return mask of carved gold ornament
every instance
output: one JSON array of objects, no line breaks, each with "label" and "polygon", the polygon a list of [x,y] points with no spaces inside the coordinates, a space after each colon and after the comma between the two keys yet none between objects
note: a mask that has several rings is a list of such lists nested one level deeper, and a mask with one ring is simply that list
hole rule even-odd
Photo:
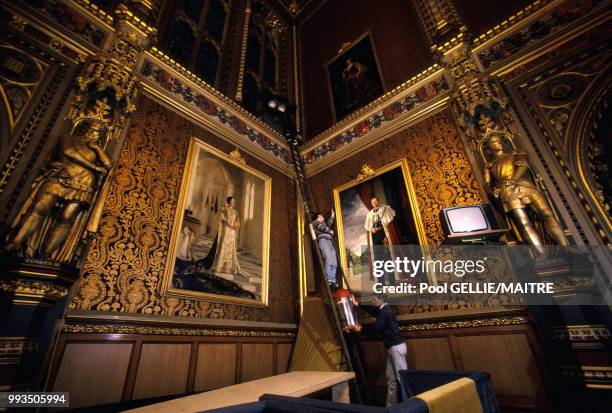
[{"label": "carved gold ornament", "polygon": [[23,31],[24,29],[26,24],[28,24],[28,20],[22,16],[15,14],[13,14],[12,18],[9,24],[18,30]]},{"label": "carved gold ornament", "polygon": [[569,325],[567,326],[561,326],[553,328],[553,340],[576,342],[580,342],[599,341],[604,342],[612,336],[609,329],[604,325]]},{"label": "carved gold ornament", "polygon": [[274,12],[270,11],[267,15],[265,19],[265,24],[269,32],[274,39],[278,38],[281,34],[285,32],[287,28],[281,21],[277,15]]},{"label": "carved gold ornament", "polygon": [[292,17],[296,17],[299,12],[299,7],[296,0],[292,0],[288,8],[288,10]]},{"label": "carved gold ornament", "polygon": [[417,331],[443,329],[460,328],[485,327],[498,326],[515,325],[519,325],[528,323],[528,318],[525,316],[507,316],[505,317],[497,317],[485,319],[465,320],[460,320],[431,323],[424,323],[412,324],[405,326],[400,326],[400,331]]},{"label": "carved gold ornament", "polygon": [[233,160],[241,164],[246,165],[246,161],[243,157],[240,151],[237,148],[235,149],[229,153],[229,157]]},{"label": "carved gold ornament", "polygon": [[45,299],[43,298],[59,299],[65,297],[68,293],[68,288],[53,284],[53,282],[22,280],[14,280],[12,281],[0,281],[0,290],[13,294],[18,297],[27,297],[35,300]]},{"label": "carved gold ornament", "polygon": [[18,356],[23,355],[27,353],[34,353],[39,351],[39,344],[38,340],[25,337],[0,337],[0,357],[14,356]]},{"label": "carved gold ornament", "polygon": [[229,337],[260,337],[283,338],[292,338],[296,336],[295,332],[278,331],[256,330],[223,329],[201,328],[162,327],[152,326],[125,325],[111,324],[64,324],[62,332],[67,333],[96,334],[128,334],[151,335],[178,336],[206,336]]},{"label": "carved gold ornament", "polygon": [[64,46],[63,42],[56,38],[52,38],[49,44],[50,47],[54,50],[58,52],[60,52],[63,50]]},{"label": "carved gold ornament", "polygon": [[364,180],[369,177],[375,175],[375,172],[373,168],[368,164],[364,164],[361,169],[359,174],[357,176],[357,181],[361,181]]},{"label": "carved gold ornament", "polygon": [[[26,258],[40,258],[54,262],[73,263],[75,251],[85,230],[94,232],[97,227],[98,195],[105,188],[112,163],[105,151],[99,144],[104,123],[99,120],[105,110],[104,105],[97,105],[93,115],[80,116],[71,133],[62,135],[59,139],[57,155],[50,160],[34,182],[29,194],[12,224],[6,239],[5,250]],[[77,184],[62,176],[83,177]],[[75,153],[80,153],[80,163],[72,161]],[[64,218],[57,219],[58,214]],[[81,125],[85,121],[89,122]]]}]

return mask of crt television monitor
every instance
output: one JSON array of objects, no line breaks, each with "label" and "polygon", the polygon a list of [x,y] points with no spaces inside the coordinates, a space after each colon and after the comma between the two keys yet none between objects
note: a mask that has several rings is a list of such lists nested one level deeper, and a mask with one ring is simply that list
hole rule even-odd
[{"label": "crt television monitor", "polygon": [[443,209],[441,216],[442,225],[447,236],[465,234],[482,231],[493,230],[497,227],[494,215],[490,205],[486,204],[476,205],[456,207],[447,208]]}]

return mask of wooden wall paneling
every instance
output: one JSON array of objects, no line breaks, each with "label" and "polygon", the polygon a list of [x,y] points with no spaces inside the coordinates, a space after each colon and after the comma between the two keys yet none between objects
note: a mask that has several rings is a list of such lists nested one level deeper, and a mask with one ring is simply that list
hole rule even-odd
[{"label": "wooden wall paneling", "polygon": [[455,334],[451,333],[448,337],[452,355],[456,370],[465,370],[462,357],[461,358],[461,353],[460,353]]},{"label": "wooden wall paneling", "polygon": [[273,343],[267,342],[269,343],[242,343],[242,349],[241,372],[241,382],[244,382],[274,375],[274,365],[273,358],[274,356]]},{"label": "wooden wall paneling", "polygon": [[198,342],[197,362],[194,369],[194,392],[211,390],[235,384],[237,383],[237,360],[238,344],[235,342],[212,343],[204,342]]},{"label": "wooden wall paneling", "polygon": [[455,364],[450,344],[450,338],[446,335],[436,335],[438,336],[408,338],[406,342],[408,349],[408,365],[410,369],[431,370],[453,370],[457,368]]},{"label": "wooden wall paneling", "polygon": [[132,398],[136,376],[140,359],[141,352],[142,348],[142,340],[136,339],[130,358],[130,361],[125,384],[123,391],[123,395],[122,400],[125,401],[131,400]]},{"label": "wooden wall paneling", "polygon": [[[553,402],[548,398],[552,388],[543,351],[532,323],[527,313],[528,322],[517,324],[508,324],[406,331],[404,334],[408,348],[408,366],[412,369],[455,370],[477,370],[491,373],[495,392],[502,408],[507,409],[550,411]],[[381,341],[364,337],[361,342],[364,350],[363,361],[371,391],[377,400],[383,400],[386,389],[384,374],[385,351]],[[400,322],[403,326],[409,324]]]},{"label": "wooden wall paneling", "polygon": [[198,359],[198,354],[199,342],[195,341],[191,343],[190,361],[189,364],[187,386],[187,392],[190,393],[194,391],[195,385],[195,380],[196,370]]},{"label": "wooden wall paneling", "polygon": [[121,401],[134,342],[117,342],[113,343],[88,341],[90,342],[70,342],[66,343],[52,391],[70,391],[70,404],[72,408],[112,403]]},{"label": "wooden wall paneling", "polygon": [[276,342],[273,343],[272,361],[273,369],[273,373],[271,374],[275,375],[278,374],[278,343]]},{"label": "wooden wall paneling", "polygon": [[132,398],[138,399],[169,395],[186,393],[191,351],[191,343],[143,342]]},{"label": "wooden wall paneling", "polygon": [[240,383],[243,381],[242,378],[242,343],[240,340],[237,344],[236,359],[236,383]]},{"label": "wooden wall paneling", "polygon": [[291,343],[277,343],[277,369],[276,374],[280,374],[288,372],[290,360],[293,344]]},{"label": "wooden wall paneling", "polygon": [[[89,406],[165,395],[204,391],[231,385],[241,381],[242,369],[245,373],[243,381],[285,372],[295,339],[271,337],[217,337],[155,336],[120,334],[66,334],[61,336],[56,352],[51,361],[52,367],[47,391],[58,390],[78,392],[83,383],[87,383],[87,388],[101,388],[90,382],[97,380],[96,374],[90,381],[87,364],[97,360],[88,353],[101,354],[112,353],[113,346],[128,345],[123,354],[123,361],[118,364],[112,360],[103,362],[103,367],[112,366],[112,378],[116,394],[110,399],[98,400],[95,392],[79,394],[79,406]],[[72,371],[81,371],[81,360],[71,361],[74,356],[80,356],[85,362],[86,378],[81,374],[66,374]],[[74,350],[76,344],[100,346],[94,351]]]},{"label": "wooden wall paneling", "polygon": [[381,341],[368,339],[362,342],[363,360],[364,369],[368,378],[373,386],[386,386],[385,372],[386,350]]},{"label": "wooden wall paneling", "polygon": [[523,400],[520,404],[532,404],[539,399],[544,399],[546,394],[544,382],[529,343],[529,339],[525,331],[501,331],[485,334],[456,334],[456,340],[463,362],[463,367],[467,370],[490,371],[494,388],[497,394],[506,398],[511,398],[514,402]]}]

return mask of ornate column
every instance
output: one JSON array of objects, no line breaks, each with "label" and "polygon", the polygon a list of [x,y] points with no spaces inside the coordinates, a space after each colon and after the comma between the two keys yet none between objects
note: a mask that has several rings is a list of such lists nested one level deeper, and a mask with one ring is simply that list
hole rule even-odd
[{"label": "ornate column", "polygon": [[134,110],[138,87],[136,73],[144,51],[150,46],[156,31],[146,23],[153,9],[150,1],[133,1],[128,6],[120,5],[115,12],[114,25],[115,33],[108,47],[84,65],[84,69],[77,80],[77,89],[69,106],[64,135],[57,138],[56,155],[50,159],[39,173],[2,242],[0,273],[0,300],[2,319],[0,326],[0,388],[7,390],[30,390],[40,388],[40,376],[48,348],[52,347],[53,328],[56,320],[63,312],[72,286],[79,276],[79,267],[91,235],[96,232],[109,182],[112,177],[114,160],[111,154],[128,123],[130,114]]},{"label": "ornate column", "polygon": [[[508,239],[508,243],[536,244],[533,228],[519,228],[533,218],[514,215],[520,202],[507,188],[525,187],[530,197],[542,199],[543,211],[539,211],[539,243],[569,245],[567,234],[559,223],[556,208],[564,208],[553,203],[538,172],[547,168],[528,152],[530,148],[526,143],[525,132],[517,121],[509,98],[502,89],[500,80],[489,75],[471,50],[471,36],[452,5],[452,0],[413,0],[436,59],[446,68],[454,89],[451,106],[477,179],[487,193],[492,204],[497,204],[499,211],[515,229],[513,237]],[[601,306],[570,305],[576,297],[594,289],[593,280],[596,267],[587,261],[585,255],[565,250],[565,261],[548,259],[537,262],[529,261],[520,272],[521,276],[533,277],[533,281],[554,281],[555,295],[548,305],[530,305],[543,347],[547,349],[545,356],[556,391],[558,406],[567,406],[569,410],[580,410],[590,403],[597,405],[599,396],[587,384],[579,372],[570,378],[565,367],[579,365],[583,359],[594,363],[597,357],[595,344],[591,347],[568,346],[568,342],[582,334],[587,335],[594,342],[610,319],[609,308]],[[499,160],[504,157],[511,159],[518,169],[524,168],[524,181],[519,182],[518,173],[512,175],[513,179],[500,179],[499,168],[504,164]],[[511,259],[513,266],[522,261],[514,255]],[[520,208],[527,212],[530,207]],[[589,366],[582,366],[586,372]],[[535,248],[541,251],[546,247]]]},{"label": "ornate column", "polygon": [[[531,245],[540,253],[546,240],[562,245],[568,245],[569,241],[561,227],[541,179],[535,170],[529,170],[529,157],[521,146],[519,136],[521,128],[515,124],[506,95],[492,78],[484,71],[471,51],[471,35],[461,20],[451,1],[415,0],[415,4],[431,45],[431,49],[438,61],[446,68],[454,89],[451,105],[478,182],[493,204],[498,206],[499,212],[507,217],[508,224],[514,228],[515,238]],[[537,206],[542,228],[537,234],[536,225],[527,213],[527,201],[523,208],[518,208],[525,197],[533,198],[531,204]],[[500,181],[499,168],[504,168],[517,180]],[[522,196],[513,195],[509,185],[523,189]],[[503,156],[516,158],[514,164],[501,162]],[[510,168],[515,168],[517,173],[509,172]],[[492,150],[491,145],[500,147]]]},{"label": "ornate column", "polygon": [[242,103],[243,95],[244,73],[246,61],[246,55],[251,11],[251,0],[247,0],[244,15],[242,38],[240,44],[240,62],[238,72],[237,84],[236,85],[235,100]]},{"label": "ornate column", "polygon": [[447,50],[449,45],[455,43],[457,39],[461,39],[467,30],[455,8],[452,0],[413,0],[416,9],[421,23],[433,52],[440,49]]}]

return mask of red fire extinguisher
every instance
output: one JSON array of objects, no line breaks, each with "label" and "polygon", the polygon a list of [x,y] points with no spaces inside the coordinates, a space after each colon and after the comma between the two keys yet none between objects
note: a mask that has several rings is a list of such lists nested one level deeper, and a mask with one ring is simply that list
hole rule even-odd
[{"label": "red fire extinguisher", "polygon": [[349,290],[344,288],[339,288],[335,294],[335,298],[343,330],[351,330],[355,328],[359,323],[357,318],[353,296]]}]

